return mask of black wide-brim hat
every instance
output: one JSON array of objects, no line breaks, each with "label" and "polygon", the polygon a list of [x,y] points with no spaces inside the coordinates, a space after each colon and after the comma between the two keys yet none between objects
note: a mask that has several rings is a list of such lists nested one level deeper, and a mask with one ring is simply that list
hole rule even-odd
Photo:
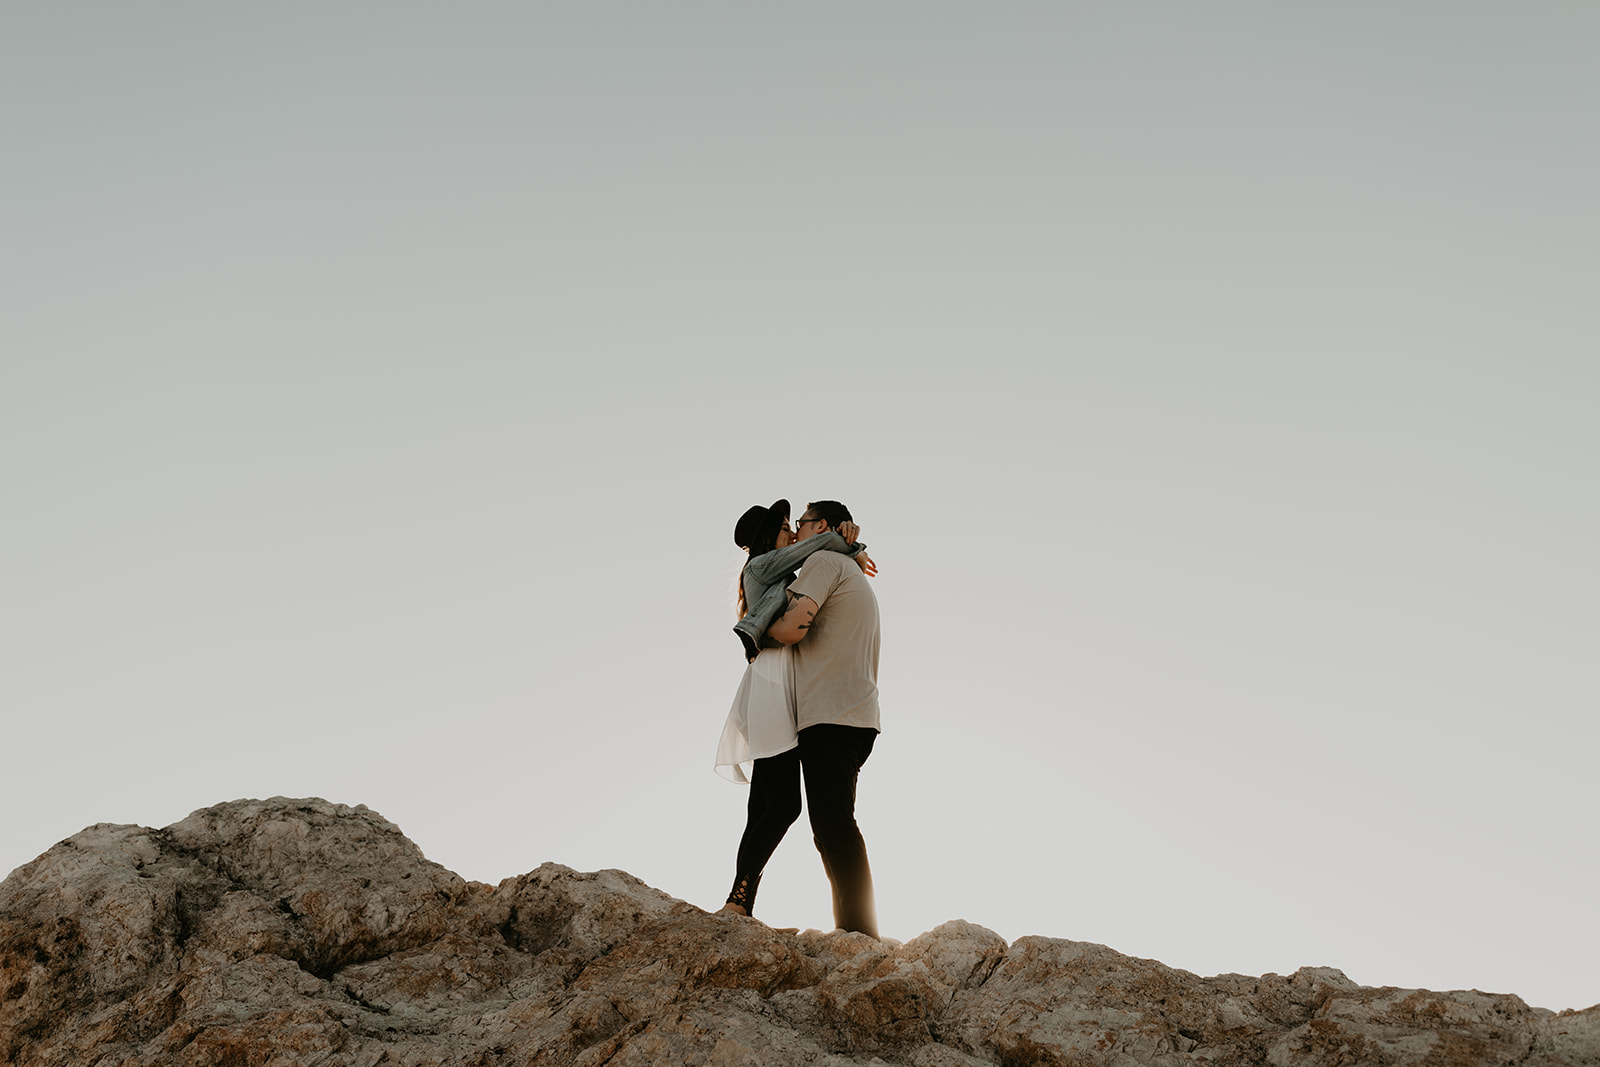
[{"label": "black wide-brim hat", "polygon": [[735,525],[734,541],[737,546],[747,550],[769,530],[773,535],[791,513],[789,500],[780,498],[769,507],[753,506],[746,510]]}]

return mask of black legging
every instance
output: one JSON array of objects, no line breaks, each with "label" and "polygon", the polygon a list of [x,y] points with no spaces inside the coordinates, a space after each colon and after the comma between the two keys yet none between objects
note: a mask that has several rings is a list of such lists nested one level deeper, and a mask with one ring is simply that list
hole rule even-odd
[{"label": "black legging", "polygon": [[753,914],[756,894],[764,867],[788,830],[801,813],[800,776],[800,751],[797,746],[779,755],[755,760],[751,780],[747,811],[747,824],[739,845],[734,885],[727,902],[742,906],[748,914]]},{"label": "black legging", "polygon": [[877,731],[867,728],[824,724],[800,730],[798,747],[777,756],[756,760],[752,777],[747,823],[739,848],[734,886],[727,899],[752,914],[762,871],[784,835],[800,813],[800,779],[803,774],[813,836],[832,888],[834,917],[837,927],[878,936],[871,874],[865,844],[854,817],[855,788],[859,770],[871,754]]}]

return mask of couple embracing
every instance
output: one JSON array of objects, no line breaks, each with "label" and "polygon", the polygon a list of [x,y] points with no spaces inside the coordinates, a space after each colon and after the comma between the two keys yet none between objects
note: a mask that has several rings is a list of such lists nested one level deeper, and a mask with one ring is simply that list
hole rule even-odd
[{"label": "couple embracing", "polygon": [[[865,845],[854,816],[856,781],[879,732],[878,690],[879,618],[877,600],[866,578],[877,573],[848,508],[836,501],[811,502],[791,528],[789,502],[781,499],[769,507],[748,508],[735,527],[734,542],[749,553],[740,577],[738,633],[749,661],[717,748],[717,772],[750,786],[747,823],[738,850],[734,884],[722,911],[751,915],[764,866],[801,811],[802,780],[814,839],[831,886],[836,927],[877,937],[873,885]],[[754,763],[748,780],[741,767]]]}]

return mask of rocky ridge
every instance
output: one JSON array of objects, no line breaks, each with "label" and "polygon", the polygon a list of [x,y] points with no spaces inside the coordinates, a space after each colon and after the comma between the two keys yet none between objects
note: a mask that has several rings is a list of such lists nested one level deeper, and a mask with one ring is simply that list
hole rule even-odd
[{"label": "rocky ridge", "polygon": [[0,883],[0,1062],[20,1067],[184,1065],[191,1067],[530,1065],[843,1065],[884,1063],[923,1067],[1054,1065],[1600,1065],[1600,1007],[1557,1013],[1530,1007],[1514,995],[1360,987],[1332,968],[1303,968],[1292,975],[1201,977],[1092,944],[1036,936],[1008,943],[982,926],[954,920],[903,944],[852,934],[772,929],[749,918],[708,914],[616,870],[583,874],[553,863],[495,886],[467,882],[428,859],[393,825],[365,807],[278,798],[220,804],[162,830],[102,823],[73,836]]}]

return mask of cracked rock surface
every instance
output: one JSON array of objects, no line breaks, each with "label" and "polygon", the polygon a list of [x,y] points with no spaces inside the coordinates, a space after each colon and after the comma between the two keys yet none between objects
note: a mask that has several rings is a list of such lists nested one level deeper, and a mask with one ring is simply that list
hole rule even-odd
[{"label": "cracked rock surface", "polygon": [[102,823],[65,841],[0,883],[0,1063],[25,1067],[169,1065],[194,1067],[528,1065],[807,1065],[900,1064],[915,1067],[1181,1064],[1358,1065],[1600,1065],[1600,1006],[1557,1014],[1510,995],[1360,987],[1332,968],[1303,968],[1292,975],[1201,977],[1091,944],[1037,936],[1008,943],[984,927],[954,920],[903,944],[852,934],[775,930],[749,918],[708,914],[616,870],[583,874],[553,863],[495,886],[470,883],[426,859],[398,828],[364,807],[278,798],[218,804],[163,830]]}]

